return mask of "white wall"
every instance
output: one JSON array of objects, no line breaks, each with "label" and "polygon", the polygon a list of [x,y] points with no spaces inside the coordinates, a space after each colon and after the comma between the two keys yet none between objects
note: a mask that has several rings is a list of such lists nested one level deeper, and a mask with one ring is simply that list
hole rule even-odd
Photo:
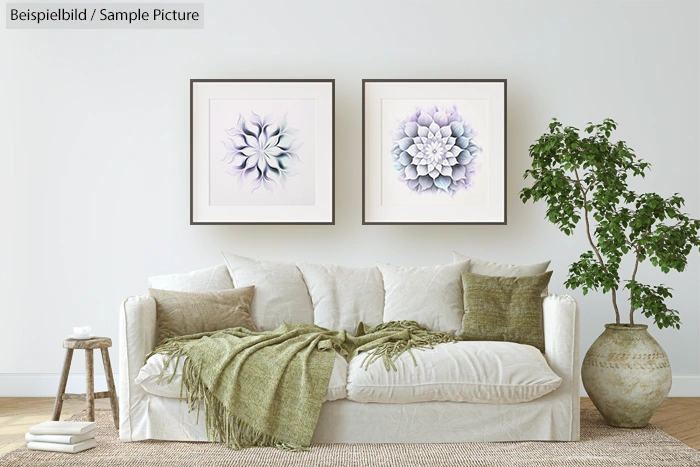
[{"label": "white wall", "polygon": [[[405,265],[428,265],[451,261],[451,250],[487,259],[523,263],[552,259],[552,290],[563,293],[567,267],[586,247],[582,234],[567,238],[544,219],[545,205],[523,205],[517,198],[529,160],[526,148],[542,133],[553,116],[575,126],[613,116],[620,124],[619,136],[654,166],[640,189],[685,195],[687,212],[700,217],[700,93],[700,10],[698,2],[475,2],[411,1],[295,2],[279,1],[205,3],[205,30],[176,31],[0,30],[0,396],[18,393],[53,395],[62,360],[61,343],[73,326],[88,323],[100,334],[117,339],[117,307],[127,295],[146,292],[147,276],[196,269],[221,262],[221,249],[261,258],[366,265],[381,261]],[[336,78],[336,226],[189,226],[189,78],[287,78]],[[361,226],[361,78],[508,78],[508,226]],[[668,351],[676,380],[675,394],[700,394],[700,259],[694,252],[686,273],[664,276],[643,267],[643,279],[662,280],[676,289],[672,305],[681,311],[682,330],[650,330]],[[586,350],[613,316],[608,297],[572,291],[582,307],[582,350]],[[81,373],[81,357],[74,362],[75,373]]]}]

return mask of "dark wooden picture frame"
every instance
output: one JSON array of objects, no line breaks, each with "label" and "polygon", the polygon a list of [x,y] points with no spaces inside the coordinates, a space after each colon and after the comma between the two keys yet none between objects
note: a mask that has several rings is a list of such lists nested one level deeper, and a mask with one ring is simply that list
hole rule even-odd
[{"label": "dark wooden picture frame", "polygon": [[[506,225],[507,221],[507,79],[362,79],[362,225],[419,225],[423,224],[442,225]],[[387,115],[393,115],[383,107],[400,100],[424,102],[431,100],[446,102],[451,99],[464,101],[470,99],[483,99],[493,94],[494,105],[489,104],[489,111],[502,112],[501,124],[494,128],[488,128],[489,140],[487,144],[488,153],[486,159],[490,169],[502,171],[497,178],[490,173],[488,183],[482,185],[493,184],[494,189],[489,188],[488,196],[502,200],[495,208],[501,211],[494,216],[489,215],[482,219],[446,220],[453,211],[447,198],[457,194],[466,200],[465,192],[471,187],[469,179],[449,180],[440,172],[435,176],[434,165],[425,165],[422,175],[413,171],[418,167],[414,156],[407,155],[396,139],[388,146],[388,130],[382,127],[382,123],[390,119]],[[384,194],[378,196],[377,189],[384,190],[381,177],[389,177],[386,173],[397,179],[403,177],[409,189],[406,198],[418,199],[414,193],[428,197],[435,196],[432,202],[444,204],[434,208],[424,205],[404,206],[398,201],[395,215],[390,206],[383,204]],[[482,148],[477,147],[472,158],[471,153],[461,158],[466,168],[459,168],[457,177],[465,177],[464,172],[468,169],[473,170],[468,164],[476,159]],[[487,211],[482,205],[472,209],[468,206],[455,204],[454,212]],[[484,84],[483,95],[469,96],[470,89],[480,91],[476,85]],[[403,195],[398,188],[392,186],[391,196],[399,200]],[[456,93],[450,98],[450,89],[459,90],[460,85],[464,85],[463,94]],[[432,180],[425,178],[426,167],[432,167]],[[463,120],[454,106],[454,112],[448,117]],[[422,150],[416,155],[420,159],[418,163],[425,164]],[[462,131],[471,125],[456,126],[456,132]],[[498,96],[502,84],[502,109]],[[407,217],[424,215],[424,220]],[[447,144],[434,152],[445,151]],[[400,173],[401,169],[409,170],[410,174]],[[375,87],[369,97],[368,87]],[[440,111],[436,105],[432,105],[433,111]],[[401,98],[403,91],[409,94],[414,93]],[[493,132],[503,137],[492,137]],[[414,112],[420,112],[417,103]],[[409,134],[415,126],[412,121]],[[441,120],[444,124],[445,116],[441,114]],[[410,118],[419,118],[417,113]],[[488,114],[483,119],[492,119]],[[491,154],[491,147],[497,154]],[[502,190],[496,190],[502,183]],[[408,163],[409,156],[414,158]],[[409,119],[398,125],[404,125]],[[367,150],[369,144],[373,150]],[[389,164],[401,164],[393,167]],[[452,169],[443,169],[448,173]],[[409,168],[404,163],[414,166]]]},{"label": "dark wooden picture frame", "polygon": [[[190,225],[335,225],[335,79],[190,79]],[[298,118],[305,125],[303,129],[312,129],[321,136],[315,139],[316,133],[306,138],[313,141],[303,149],[308,154],[313,149],[313,168],[320,167],[316,173],[302,173],[302,177],[313,177],[315,184],[297,182],[294,186],[308,199],[298,204],[285,204],[276,199],[275,205],[253,204],[228,205],[212,203],[215,191],[220,198],[242,203],[241,199],[253,196],[243,192],[244,186],[269,197],[271,193],[283,191],[299,173],[294,161],[303,162],[300,152],[296,129],[289,124],[290,112],[272,116],[264,115],[265,110],[242,112],[227,121],[226,133],[218,152],[224,152],[228,167],[227,174],[240,185],[240,195],[220,181],[213,189],[212,180],[223,180],[220,170],[214,175],[204,172],[211,171],[213,140],[211,126],[216,115],[213,101],[241,101],[242,109],[260,104],[264,108],[274,106],[274,102],[299,102],[297,115],[310,115],[308,101],[313,101],[315,120]],[[317,213],[309,209],[309,193],[318,183],[322,196],[313,193]],[[242,147],[248,140],[246,136],[257,138],[251,146]],[[214,87],[221,87],[221,96],[214,91]],[[257,209],[261,218],[253,218]],[[289,95],[285,96],[285,87],[289,87]],[[202,121],[206,116],[206,124],[202,129]],[[323,181],[318,174],[319,170],[323,172]],[[251,136],[250,127],[257,133]],[[256,99],[259,104],[249,104]],[[256,152],[251,157],[248,151]],[[203,199],[208,196],[207,205]],[[273,123],[266,121],[269,116]]]}]

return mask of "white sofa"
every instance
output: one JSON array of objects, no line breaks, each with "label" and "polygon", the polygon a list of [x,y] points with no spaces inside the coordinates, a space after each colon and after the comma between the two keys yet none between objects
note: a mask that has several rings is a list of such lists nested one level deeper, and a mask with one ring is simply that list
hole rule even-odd
[{"label": "white sofa", "polygon": [[[366,372],[359,367],[362,354],[349,363],[338,357],[313,438],[313,443],[414,443],[536,440],[579,441],[579,312],[577,303],[571,297],[550,294],[543,298],[545,345],[544,356],[534,347],[502,342],[463,342],[439,345],[436,349],[414,352],[420,365],[414,366],[410,355],[404,354],[398,361],[399,371],[387,373],[380,361]],[[120,440],[135,441],[150,439],[198,441],[207,441],[203,417],[198,424],[196,412],[188,413],[187,404],[179,399],[179,379],[176,368],[166,369],[166,375],[175,372],[176,376],[168,386],[165,380],[156,386],[154,375],[161,371],[154,356],[144,368],[144,358],[156,345],[156,302],[146,295],[127,298],[120,308]],[[522,398],[522,391],[542,392],[542,377],[529,369],[543,365],[555,374],[556,384],[545,391],[546,395],[524,402],[513,403],[508,383],[482,386],[473,382],[474,374],[486,374],[492,383],[504,378],[519,378],[518,397]],[[431,378],[464,380],[432,384]]]}]

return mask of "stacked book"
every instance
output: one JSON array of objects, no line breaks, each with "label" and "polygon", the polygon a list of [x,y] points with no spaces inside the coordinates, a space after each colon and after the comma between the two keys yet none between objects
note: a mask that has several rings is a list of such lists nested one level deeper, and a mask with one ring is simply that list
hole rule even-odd
[{"label": "stacked book", "polygon": [[92,448],[96,446],[95,436],[96,426],[95,422],[51,421],[47,421],[31,427],[25,438],[28,442],[27,447],[34,450],[66,452],[69,453],[77,453]]}]

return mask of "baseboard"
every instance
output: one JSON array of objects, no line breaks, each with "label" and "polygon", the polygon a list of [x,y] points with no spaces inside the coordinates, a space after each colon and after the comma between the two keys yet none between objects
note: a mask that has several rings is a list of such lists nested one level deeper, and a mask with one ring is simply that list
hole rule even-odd
[{"label": "baseboard", "polygon": [[[0,397],[55,397],[59,384],[60,374],[27,374],[6,373],[0,375]],[[68,379],[66,393],[85,393],[86,383],[86,379],[85,374],[71,374]],[[95,374],[94,383],[96,392],[107,391],[107,386],[104,374]],[[117,392],[119,392],[118,378],[119,374],[114,374],[115,383]]]},{"label": "baseboard", "polygon": [[[16,374],[6,373],[0,375],[0,397],[55,397],[58,386],[60,374]],[[669,397],[700,397],[700,375],[677,375],[673,377],[673,382]],[[85,393],[85,374],[71,374],[68,381],[66,393]],[[95,391],[107,391],[104,374],[95,374]],[[114,375],[117,392],[119,392],[119,374]],[[587,397],[585,390],[581,384],[581,397]]]},{"label": "baseboard", "polygon": [[[700,397],[700,375],[673,375],[672,387],[668,397]],[[581,383],[581,397],[587,397],[587,393]]]}]

